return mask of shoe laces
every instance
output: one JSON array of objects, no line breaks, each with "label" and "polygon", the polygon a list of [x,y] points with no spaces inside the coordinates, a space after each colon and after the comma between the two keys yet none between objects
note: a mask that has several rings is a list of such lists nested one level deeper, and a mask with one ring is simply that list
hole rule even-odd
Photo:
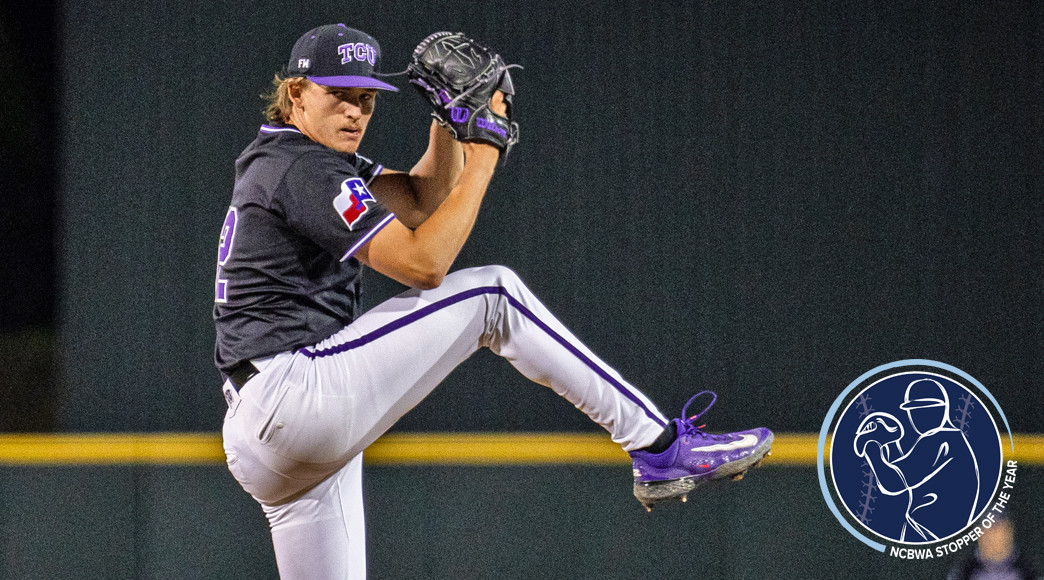
[{"label": "shoe laces", "polygon": [[[729,439],[729,435],[716,435],[707,433],[702,430],[705,425],[696,426],[696,421],[710,409],[716,401],[717,397],[715,392],[710,391],[701,391],[690,398],[683,408],[678,437],[684,436],[707,438],[714,440],[725,440]],[[690,417],[688,413],[689,406],[698,398],[708,393],[712,398],[702,411]]]}]

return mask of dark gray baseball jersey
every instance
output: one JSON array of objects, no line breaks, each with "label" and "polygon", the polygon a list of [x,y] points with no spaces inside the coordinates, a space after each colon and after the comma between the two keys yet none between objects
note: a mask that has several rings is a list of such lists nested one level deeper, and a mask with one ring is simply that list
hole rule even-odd
[{"label": "dark gray baseball jersey", "polygon": [[221,231],[216,276],[214,317],[217,333],[215,363],[226,374],[240,361],[267,356],[318,342],[351,323],[358,314],[361,265],[352,255],[395,217],[370,194],[367,186],[382,171],[382,166],[356,154],[341,153],[313,141],[292,126],[262,126],[258,136],[236,160],[236,177],[231,204]]}]

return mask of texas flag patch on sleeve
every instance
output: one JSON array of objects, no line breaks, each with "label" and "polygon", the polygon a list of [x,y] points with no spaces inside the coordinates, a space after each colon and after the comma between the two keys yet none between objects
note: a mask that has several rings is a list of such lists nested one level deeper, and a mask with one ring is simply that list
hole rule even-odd
[{"label": "texas flag patch on sleeve", "polygon": [[377,202],[367,188],[363,179],[356,177],[343,180],[340,189],[340,193],[333,199],[333,206],[351,231],[357,224],[369,210],[371,205]]}]

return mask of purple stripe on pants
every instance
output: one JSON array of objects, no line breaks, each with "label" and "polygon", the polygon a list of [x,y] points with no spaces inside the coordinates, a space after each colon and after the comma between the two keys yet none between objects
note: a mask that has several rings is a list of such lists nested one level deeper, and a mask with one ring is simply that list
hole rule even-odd
[{"label": "purple stripe on pants", "polygon": [[312,351],[302,348],[298,352],[311,359],[339,354],[361,347],[438,311],[468,299],[489,294],[497,294],[505,297],[512,306],[570,352],[614,388],[641,408],[647,416],[660,425],[664,425],[663,421],[632,392],[582,352],[565,338],[557,333],[528,309],[519,301],[508,293],[506,288],[499,286],[490,286],[471,289],[438,301],[419,309],[361,337],[330,348]]}]

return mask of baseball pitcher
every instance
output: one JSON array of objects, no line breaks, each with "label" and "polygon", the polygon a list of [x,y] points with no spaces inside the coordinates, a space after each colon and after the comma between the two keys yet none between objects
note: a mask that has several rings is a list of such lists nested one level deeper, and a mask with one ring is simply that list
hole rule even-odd
[{"label": "baseball pitcher", "polygon": [[[222,387],[228,406],[222,433],[228,468],[243,488],[260,503],[269,520],[279,571],[284,579],[364,578],[366,574],[361,470],[362,452],[478,348],[490,348],[534,382],[551,387],[605,429],[634,459],[634,493],[647,508],[660,501],[683,500],[698,483],[728,476],[739,478],[770,450],[773,434],[765,428],[720,435],[707,434],[688,418],[668,420],[646,396],[575,338],[509,269],[496,265],[448,273],[471,230],[498,163],[519,139],[518,124],[512,120],[515,92],[508,65],[493,51],[463,34],[435,33],[416,46],[408,72],[410,82],[433,107],[426,152],[408,172],[392,171],[358,153],[381,91],[398,90],[378,77],[382,52],[373,36],[338,23],[309,30],[294,45],[284,74],[276,75],[274,91],[268,96],[267,122],[237,160],[234,190],[220,235],[215,284],[216,365],[227,379]],[[366,266],[412,288],[365,313],[359,311],[360,270]]]}]

